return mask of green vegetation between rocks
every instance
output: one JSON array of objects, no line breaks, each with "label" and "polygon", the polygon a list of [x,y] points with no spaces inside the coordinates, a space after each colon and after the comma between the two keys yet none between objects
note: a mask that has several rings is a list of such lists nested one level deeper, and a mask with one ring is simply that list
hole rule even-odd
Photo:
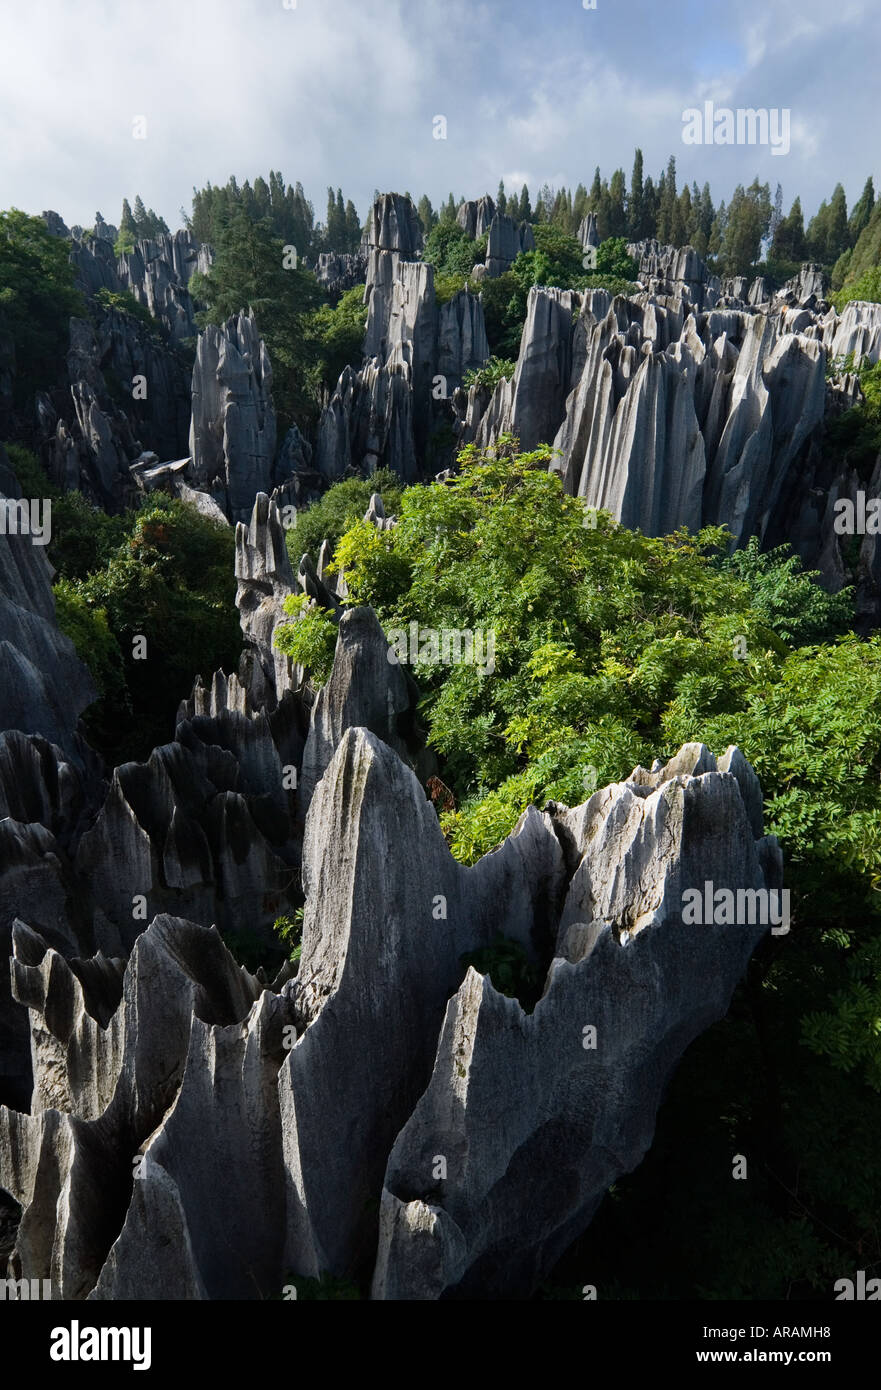
[{"label": "green vegetation between rocks", "polygon": [[[242,644],[235,601],[233,530],[203,517],[191,507],[159,493],[145,500],[140,508],[112,518],[90,506],[80,493],[63,493],[50,483],[34,456],[18,445],[8,445],[7,452],[25,494],[52,499],[52,537],[47,554],[56,571],[55,592],[59,627],[70,637],[93,676],[100,697],[83,715],[88,740],[113,764],[147,757],[153,748],[173,738],[178,704],[189,695],[196,674],[208,680],[216,669],[235,670]],[[148,635],[150,660],[135,657],[134,638]]]}]

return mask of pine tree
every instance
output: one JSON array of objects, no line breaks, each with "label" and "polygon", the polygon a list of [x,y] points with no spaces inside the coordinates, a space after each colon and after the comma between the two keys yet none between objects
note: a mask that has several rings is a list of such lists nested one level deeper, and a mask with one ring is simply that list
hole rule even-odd
[{"label": "pine tree", "polygon": [[749,275],[760,258],[762,240],[766,235],[771,213],[770,189],[767,184],[761,185],[755,179],[747,190],[738,184],[731,201],[721,251],[723,272],[728,276]]},{"label": "pine tree", "polygon": [[708,254],[713,257],[719,257],[728,219],[728,211],[724,199],[720,204],[712,224],[708,244]]},{"label": "pine tree", "polygon": [[140,195],[136,195],[133,212],[133,218],[138,238],[144,238],[149,237],[149,232],[148,215]]},{"label": "pine tree", "polygon": [[715,217],[715,211],[708,182],[705,182],[700,197],[701,210],[700,225],[700,238],[701,244],[698,248],[700,255],[707,255],[710,237]]},{"label": "pine tree", "polygon": [[269,218],[271,209],[269,186],[261,175],[254,180],[253,190],[255,206],[258,220],[264,218]]},{"label": "pine tree", "polygon": [[524,184],[520,194],[518,210],[518,217],[520,221],[531,222],[533,216],[528,188],[527,184]]},{"label": "pine tree", "polygon": [[824,263],[833,264],[850,245],[846,196],[843,186],[837,183],[830,202],[828,227],[825,247]]},{"label": "pine tree", "polygon": [[653,239],[657,237],[657,223],[659,207],[659,197],[651,176],[647,176],[643,188],[643,216],[640,239]]},{"label": "pine tree", "polygon": [[668,161],[666,172],[661,177],[659,185],[660,189],[659,207],[657,222],[657,238],[663,244],[672,244],[672,238],[674,227],[674,209],[677,195],[676,190],[676,170],[675,157],[671,155]]},{"label": "pine tree", "polygon": [[435,216],[431,202],[427,195],[423,194],[418,203],[417,212],[423,230],[423,234],[427,236],[435,222]]},{"label": "pine tree", "polygon": [[809,223],[806,232],[806,247],[807,255],[814,261],[823,261],[828,234],[829,214],[829,206],[824,199],[814,216]]},{"label": "pine tree", "polygon": [[134,238],[137,231],[136,225],[129,202],[125,197],[122,203],[122,209],[120,218],[119,229],[120,233],[126,232]]},{"label": "pine tree", "polygon": [[500,180],[497,192],[496,201],[497,210],[500,215],[505,215],[507,210],[507,202],[503,180]]},{"label": "pine tree", "polygon": [[620,168],[614,171],[609,186],[609,235],[613,237],[624,237],[627,233],[627,216],[625,206],[625,194],[626,186],[624,170]]},{"label": "pine tree", "polygon": [[774,235],[769,255],[770,259],[791,262],[802,262],[807,254],[803,216],[800,200],[797,196],[792,205],[789,215],[779,223]]},{"label": "pine tree", "polygon": [[875,197],[873,179],[870,174],[860,198],[853,207],[848,225],[850,244],[855,245],[858,238],[870,219],[875,203]]},{"label": "pine tree", "polygon": [[635,151],[627,210],[627,230],[630,241],[639,240],[643,235],[644,205],[643,176],[643,153],[638,147]]},{"label": "pine tree", "polygon": [[589,200],[587,191],[583,184],[579,183],[575,193],[572,208],[572,218],[576,232],[585,216],[589,210]]},{"label": "pine tree", "polygon": [[672,244],[677,247],[684,246],[688,241],[688,229],[691,218],[692,208],[691,193],[687,183],[673,205],[671,232]]},{"label": "pine tree", "polygon": [[155,213],[152,208],[147,211],[147,220],[150,230],[149,234],[151,238],[155,238],[163,234],[168,234],[169,230],[163,218]]}]

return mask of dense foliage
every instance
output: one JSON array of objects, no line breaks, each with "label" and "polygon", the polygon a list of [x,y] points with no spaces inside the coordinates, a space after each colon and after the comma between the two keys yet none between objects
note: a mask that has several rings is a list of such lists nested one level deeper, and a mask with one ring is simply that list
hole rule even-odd
[{"label": "dense foliage", "polygon": [[206,274],[194,273],[190,285],[193,296],[205,305],[198,318],[199,325],[219,324],[243,310],[252,309],[268,349],[273,368],[273,394],[282,430],[296,421],[302,425],[316,413],[314,394],[315,355],[309,326],[311,317],[323,299],[315,277],[299,264],[267,221],[253,222],[239,209],[222,231],[215,244],[215,260]]},{"label": "dense foliage", "polygon": [[49,234],[43,219],[13,209],[0,213],[0,335],[9,334],[14,344],[15,375],[13,379],[16,404],[21,406],[32,397],[34,390],[54,381],[63,369],[64,357],[69,345],[69,323],[71,316],[82,316],[85,311],[84,301],[74,286],[74,272],[69,259],[69,249],[65,242]]},{"label": "dense foliage", "polygon": [[[56,571],[55,590],[58,625],[70,637],[93,677],[100,696],[83,718],[90,741],[112,764],[148,756],[153,747],[172,739],[178,705],[190,692],[196,674],[208,680],[217,668],[236,669],[241,641],[235,595],[233,531],[160,493],[153,496],[139,510],[112,517],[92,508],[79,493],[62,493],[53,487],[31,454],[12,444],[7,450],[24,493],[52,499],[52,537],[47,554]],[[146,659],[136,658],[133,640],[138,634],[147,638]]]},{"label": "dense foliage", "polygon": [[[881,449],[881,363],[872,364],[863,359],[858,369],[861,399],[858,405],[828,420],[825,427],[825,446],[844,465],[855,469],[865,483],[871,476]],[[852,359],[832,363],[832,370],[854,371]]]},{"label": "dense foliage", "polygon": [[146,209],[141,198],[137,194],[133,211],[127,199],[123,199],[117,239],[114,248],[118,256],[132,251],[137,241],[145,239],[154,239],[163,234],[169,234],[169,228],[164,219],[151,209]]}]

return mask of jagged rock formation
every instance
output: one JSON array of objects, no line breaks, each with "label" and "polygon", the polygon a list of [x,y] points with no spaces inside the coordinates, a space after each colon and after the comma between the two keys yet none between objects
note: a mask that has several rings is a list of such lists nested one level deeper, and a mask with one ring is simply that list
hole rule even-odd
[{"label": "jagged rock formation", "polygon": [[[31,1014],[35,1079],[32,1114],[0,1109],[0,1182],[25,1209],[10,1266],[18,1277],[52,1277],[61,1298],[249,1298],[276,1294],[290,1271],[313,1277],[324,1271],[371,1280],[374,1299],[527,1295],[571,1238],[586,1225],[612,1180],[637,1164],[650,1143],[659,1096],[684,1047],[724,1009],[763,925],[687,927],[682,919],[683,891],[706,881],[749,892],[780,885],[776,842],[761,839],[761,795],[755,776],[735,749],[718,765],[701,745],[688,745],[669,763],[597,793],[581,808],[530,809],[502,847],[469,869],[452,861],[426,794],[390,746],[363,728],[347,729],[315,789],[305,831],[303,877],[308,902],[297,978],[270,984],[235,967],[212,928],[162,915],[138,938],[127,964],[103,957],[67,963],[23,922],[15,931],[14,989]],[[543,998],[530,1016],[461,962],[501,930],[549,965]],[[344,698],[348,658],[341,635],[338,697]],[[370,1206],[383,1193],[378,1247]],[[596,1048],[584,1049],[586,1023],[596,1028]]]},{"label": "jagged rock formation", "polygon": [[589,211],[581,221],[577,235],[582,248],[586,252],[590,247],[597,248],[600,243],[597,227],[596,215]]},{"label": "jagged rock formation", "polygon": [[[294,770],[301,766],[309,715],[294,690],[296,670],[271,644],[285,596],[295,588],[277,509],[265,495],[259,498],[249,525],[237,527],[238,600],[245,644],[238,675],[215,674],[208,690],[198,681],[190,698],[182,704],[172,742],[155,750],[147,762],[117,767],[108,786],[76,730],[78,714],[96,696],[87,673],[55,625],[49,566],[27,537],[4,538],[0,554],[0,621],[4,676],[9,682],[0,704],[0,950],[7,951],[13,923],[21,914],[65,958],[98,950],[111,957],[128,952],[156,912],[171,911],[267,940],[272,921],[298,901],[300,855]],[[9,996],[7,978],[0,975],[0,1094],[20,1100],[30,1076],[26,1018]]]},{"label": "jagged rock formation", "polygon": [[271,491],[276,448],[276,419],[271,397],[272,371],[265,345],[260,337],[253,313],[239,313],[220,327],[208,326],[198,339],[192,384],[192,416],[189,441],[192,464],[190,480],[197,488],[213,496],[227,516],[236,523],[250,517],[256,494]]},{"label": "jagged rock formation", "polygon": [[365,282],[367,270],[367,255],[362,251],[355,253],[338,254],[331,252],[319,254],[315,272],[317,280],[328,292],[335,301],[346,291]]},{"label": "jagged rock formation", "polygon": [[213,258],[210,248],[197,242],[189,230],[183,229],[172,234],[137,242],[133,251],[120,256],[117,263],[117,274],[122,286],[144,305],[157,320],[165,325],[174,344],[195,338],[198,332],[193,303],[188,286],[194,270],[204,273],[209,269]]},{"label": "jagged rock formation", "polygon": [[844,358],[852,354],[854,367],[858,367],[864,359],[871,364],[881,360],[881,304],[858,301],[850,301],[839,316],[833,308],[824,321],[824,336],[828,344],[828,352],[831,359]]},{"label": "jagged rock formation", "polygon": [[[603,321],[591,326],[588,357],[555,443],[564,451],[560,466],[566,487],[592,506],[610,509],[622,523],[658,534],[684,524],[696,530],[702,524],[725,521],[738,540],[754,532],[761,535],[800,448],[823,418],[825,357],[818,342],[780,332],[775,321],[763,316],[719,313],[688,317],[678,338],[661,349],[655,323],[635,316],[623,334],[612,309]],[[645,339],[646,326],[656,341]]]},{"label": "jagged rock formation", "polygon": [[360,371],[346,367],[320,420],[314,466],[323,479],[332,482],[354,473],[370,475],[379,467],[389,467],[409,483],[437,469],[431,449],[432,433],[467,370],[481,366],[490,355],[480,300],[464,289],[439,308],[435,301],[433,267],[415,259],[422,247],[421,227],[411,202],[391,193],[376,201],[371,222],[365,299],[367,310],[364,350],[367,361]]},{"label": "jagged rock formation", "polygon": [[573,355],[573,312],[577,312],[581,301],[575,292],[534,288],[530,290],[516,371],[512,378],[501,382],[491,397],[475,388],[469,392],[460,437],[462,443],[474,441],[484,448],[502,433],[511,432],[518,436],[524,449],[533,449],[540,441],[549,442],[555,433],[564,411],[572,373]]},{"label": "jagged rock formation", "polygon": [[[61,868],[59,838],[63,844],[81,818],[84,780],[94,761],[76,731],[80,715],[97,695],[91,679],[69,639],[57,629],[51,570],[43,547],[33,545],[29,535],[4,535],[0,540],[0,960],[8,959],[13,920],[23,910],[54,940],[64,940],[73,951],[79,942],[67,922],[70,885]],[[10,997],[8,972],[0,971],[0,1094],[22,1098],[29,1066],[26,1018]],[[0,507],[21,492],[0,446],[0,477],[5,485]]]},{"label": "jagged rock formation", "polygon": [[490,278],[496,278],[510,268],[520,253],[536,249],[531,225],[524,223],[519,225],[509,216],[495,213],[489,225],[486,265],[486,275]]},{"label": "jagged rock formation", "polygon": [[721,288],[718,279],[710,276],[707,265],[691,246],[679,248],[664,245],[653,239],[627,245],[627,252],[638,263],[638,281],[649,295],[686,299],[698,310],[713,307],[720,297]]},{"label": "jagged rock formation", "polygon": [[399,663],[390,661],[388,644],[372,608],[356,607],[345,610],[340,620],[337,652],[331,677],[319,692],[312,713],[310,730],[303,755],[300,808],[304,814],[347,729],[358,727],[374,733],[402,759],[422,772],[420,779],[423,784],[433,767],[424,754],[424,740],[419,737],[415,720],[416,688]]},{"label": "jagged rock formation", "polygon": [[[76,729],[80,715],[97,695],[87,669],[77,656],[72,642],[58,630],[55,618],[55,602],[51,584],[53,571],[46,557],[45,544],[36,544],[31,534],[3,534],[0,543],[0,728],[42,735],[72,755],[78,756]],[[10,503],[21,497],[21,491],[11,471],[5,451],[0,446],[0,469],[11,494],[0,496],[0,505],[8,516]]]},{"label": "jagged rock formation", "polygon": [[[71,318],[65,381],[47,381],[36,394],[34,444],[52,479],[66,489],[79,488],[100,506],[115,512],[131,500],[130,466],[148,447],[164,458],[178,458],[186,451],[190,414],[190,369],[174,345],[174,326],[183,314],[191,324],[192,310],[185,288],[177,295],[174,279],[187,246],[186,233],[163,239],[175,268],[171,271],[155,243],[140,243],[135,260],[144,268],[143,256],[154,254],[138,285],[128,282],[106,235],[71,240],[71,259],[76,271],[76,284],[88,298],[89,318]],[[130,314],[102,304],[94,297],[103,288],[117,294],[128,289],[158,315],[155,331]],[[70,236],[57,214],[43,214],[54,236]],[[2,411],[2,346],[0,342],[0,415]],[[33,428],[29,421],[21,422],[29,436]]]},{"label": "jagged rock formation", "polygon": [[813,263],[806,263],[801,266],[798,274],[787,282],[782,290],[776,298],[783,303],[811,309],[819,309],[823,304],[828,288],[828,279],[821,266]]},{"label": "jagged rock formation", "polygon": [[444,379],[448,393],[460,385],[466,372],[478,369],[489,359],[490,352],[480,300],[467,290],[461,289],[439,308],[436,370]]},{"label": "jagged rock formation", "polygon": [[488,231],[491,223],[496,214],[496,205],[491,196],[487,194],[476,200],[463,201],[459,206],[456,217],[457,223],[471,240],[480,240]]}]

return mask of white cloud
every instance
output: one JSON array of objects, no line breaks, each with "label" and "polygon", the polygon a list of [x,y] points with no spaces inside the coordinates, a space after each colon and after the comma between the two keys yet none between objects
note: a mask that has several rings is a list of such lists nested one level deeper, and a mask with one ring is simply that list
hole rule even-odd
[{"label": "white cloud", "polygon": [[[688,0],[583,11],[570,0],[508,0],[473,5],[465,0],[298,0],[296,10],[285,10],[281,0],[152,0],[148,6],[93,0],[34,0],[9,8],[0,22],[5,74],[0,99],[0,204],[58,210],[68,222],[90,222],[96,209],[115,222],[122,197],[140,195],[173,224],[195,185],[280,169],[288,180],[301,180],[321,216],[327,185],[341,186],[363,212],[376,186],[440,198],[494,192],[501,175],[509,188],[590,181],[597,163],[608,176],[619,163],[629,174],[634,146],[644,150],[646,172],[655,176],[673,151],[682,176],[710,182],[717,201],[754,174],[783,181],[787,200],[800,192],[807,213],[840,176],[855,199],[870,168],[871,143],[852,134],[875,128],[881,15],[862,0],[802,0],[797,7],[780,0],[744,0],[732,7],[696,7]],[[787,160],[771,160],[753,150],[685,149],[681,143],[681,112],[708,97],[727,105],[790,106],[794,149]],[[710,74],[690,53],[719,51],[720,71]],[[131,139],[131,120],[140,113],[148,118],[148,140]],[[447,116],[448,140],[432,139],[432,116]]]}]

